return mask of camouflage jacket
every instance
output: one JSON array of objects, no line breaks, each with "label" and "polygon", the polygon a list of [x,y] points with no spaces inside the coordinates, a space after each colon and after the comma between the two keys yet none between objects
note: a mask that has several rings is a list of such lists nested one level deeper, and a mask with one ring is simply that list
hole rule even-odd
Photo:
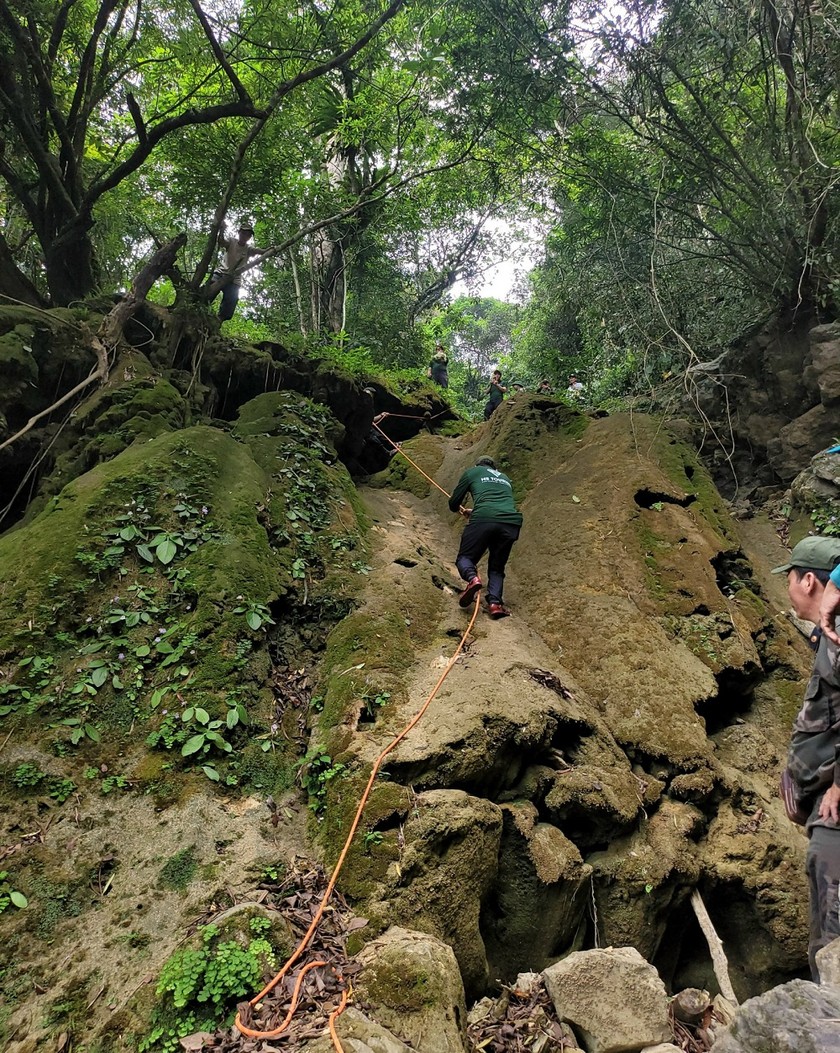
[{"label": "camouflage jacket", "polygon": [[823,636],[819,642],[803,705],[794,722],[788,755],[788,767],[803,796],[812,800],[812,806],[807,825],[807,830],[816,825],[840,829],[840,824],[821,819],[818,814],[819,804],[826,789],[834,782],[840,785],[840,687],[840,649]]}]

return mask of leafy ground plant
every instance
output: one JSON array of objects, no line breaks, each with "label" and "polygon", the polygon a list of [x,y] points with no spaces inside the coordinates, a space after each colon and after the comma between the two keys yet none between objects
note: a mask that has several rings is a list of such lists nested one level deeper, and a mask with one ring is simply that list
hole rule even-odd
[{"label": "leafy ground plant", "polygon": [[202,947],[185,948],[175,952],[163,968],[156,990],[159,1001],[152,1014],[152,1030],[139,1044],[139,1053],[171,1053],[182,1048],[179,1039],[198,1031],[214,1031],[230,1017],[237,1001],[258,987],[265,967],[276,967],[274,949],[264,936],[271,923],[261,917],[253,917],[249,924],[250,936],[244,944],[234,940],[218,940],[218,928],[210,924],[201,930]]},{"label": "leafy ground plant", "polygon": [[28,901],[22,892],[14,888],[10,882],[10,873],[4,870],[0,872],[0,914],[12,906],[18,909],[25,909],[28,905]]}]

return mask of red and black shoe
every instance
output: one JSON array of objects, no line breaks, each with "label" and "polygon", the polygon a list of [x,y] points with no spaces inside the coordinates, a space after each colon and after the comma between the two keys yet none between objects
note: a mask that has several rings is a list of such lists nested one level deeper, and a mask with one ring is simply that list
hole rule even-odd
[{"label": "red and black shoe", "polygon": [[459,597],[459,605],[463,608],[469,607],[476,594],[482,588],[482,583],[479,577],[475,576],[469,582]]},{"label": "red and black shoe", "polygon": [[494,602],[488,604],[488,612],[491,618],[495,620],[510,616],[510,612],[503,604]]}]

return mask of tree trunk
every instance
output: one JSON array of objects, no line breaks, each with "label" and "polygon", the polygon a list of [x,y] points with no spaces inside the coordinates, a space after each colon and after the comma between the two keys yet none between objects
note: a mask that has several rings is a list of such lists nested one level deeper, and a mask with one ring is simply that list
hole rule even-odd
[{"label": "tree trunk", "polygon": [[20,270],[15,261],[4,237],[0,232],[0,297],[4,301],[18,301],[31,306],[44,306],[44,301],[36,288]]},{"label": "tree trunk", "polygon": [[64,232],[45,246],[44,253],[47,280],[53,304],[64,307],[74,301],[85,299],[96,291],[98,283],[98,274],[88,227],[85,231]]}]

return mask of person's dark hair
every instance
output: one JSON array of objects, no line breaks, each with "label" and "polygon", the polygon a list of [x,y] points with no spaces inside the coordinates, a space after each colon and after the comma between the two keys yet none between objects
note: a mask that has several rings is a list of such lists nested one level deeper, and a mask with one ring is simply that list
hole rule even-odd
[{"label": "person's dark hair", "polygon": [[790,571],[796,575],[797,581],[800,581],[806,573],[810,573],[814,575],[818,581],[824,585],[828,584],[831,572],[826,570],[814,568],[800,567],[795,566],[790,568]]},{"label": "person's dark hair", "polygon": [[494,460],[488,456],[481,456],[476,462],[476,466],[486,466],[494,469],[496,468],[496,464]]},{"label": "person's dark hair", "polygon": [[497,376],[501,377],[501,371],[497,369],[493,371],[492,376]]}]

